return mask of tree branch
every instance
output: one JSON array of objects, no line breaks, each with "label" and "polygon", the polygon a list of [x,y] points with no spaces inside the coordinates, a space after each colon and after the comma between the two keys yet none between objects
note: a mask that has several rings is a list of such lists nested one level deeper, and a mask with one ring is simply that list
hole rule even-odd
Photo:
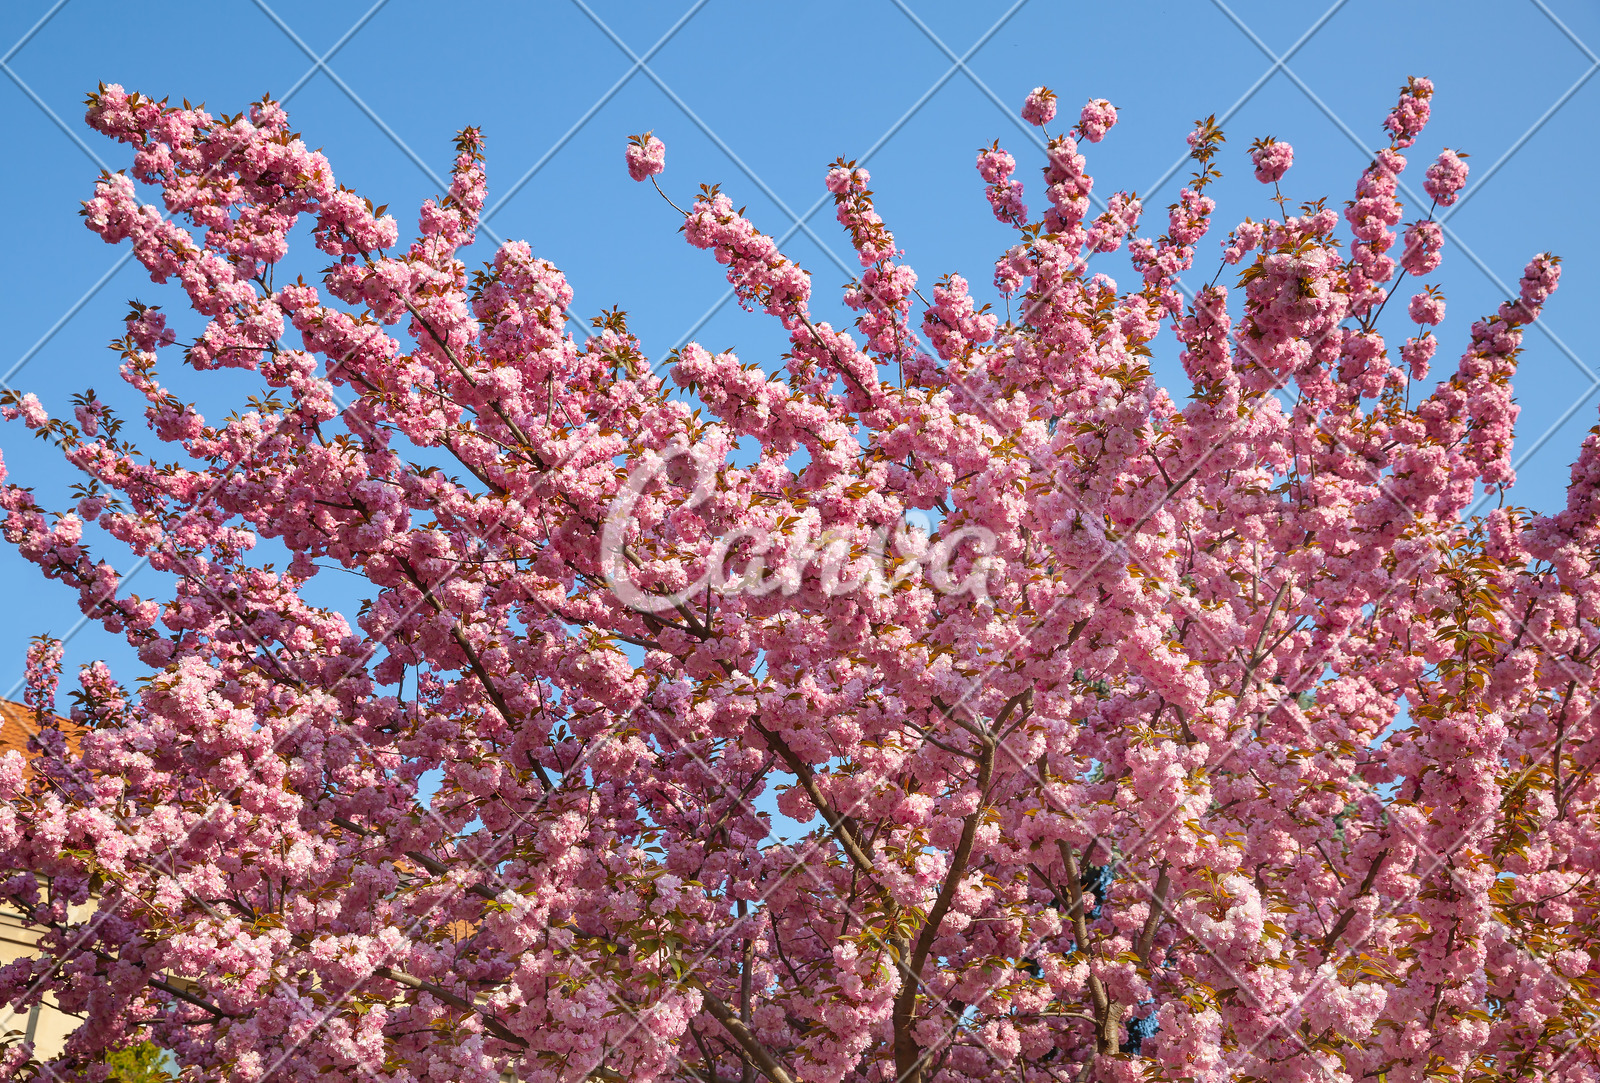
[{"label": "tree branch", "polygon": [[1390,851],[1385,848],[1372,863],[1356,893],[1352,898],[1352,904],[1344,912],[1322,942],[1321,947],[1324,956],[1328,955],[1340,935],[1348,926],[1355,914],[1354,902],[1368,893],[1380,870],[1389,855]]},{"label": "tree branch", "polygon": [[1153,894],[1150,911],[1136,946],[1136,953],[1147,970],[1151,969],[1150,954],[1159,925],[1164,912],[1166,899],[1170,888],[1169,867],[1163,862]]},{"label": "tree branch", "polygon": [[701,992],[705,1006],[739,1045],[774,1083],[795,1083],[793,1078],[755,1036],[752,1030],[741,1021],[720,998],[697,979],[690,978],[691,984]]},{"label": "tree branch", "polygon": [[[418,850],[404,851],[404,855],[417,863],[432,875],[441,877],[448,875],[449,867],[436,859]],[[378,833],[363,828],[346,818],[337,816],[330,819],[333,824],[360,836],[371,837]],[[465,891],[491,901],[498,897],[493,890],[482,884],[464,886]]]},{"label": "tree branch", "polygon": [[860,840],[853,819],[833,809],[824,799],[817,785],[812,767],[804,761],[773,731],[752,720],[749,725],[766,740],[770,750],[777,753],[791,773],[795,775],[813,805],[825,819],[847,856],[859,869],[870,877],[876,872],[870,852]]},{"label": "tree branch", "polygon": [[413,990],[426,993],[457,1009],[478,1015],[483,1021],[485,1028],[496,1037],[508,1043],[526,1049],[529,1043],[523,1038],[510,1031],[502,1022],[467,999],[442,987],[391,967],[381,966],[374,970],[374,974]]},{"label": "tree branch", "polygon": [[152,977],[147,980],[147,985],[210,1013],[215,1019],[233,1018],[237,1017],[165,980]]},{"label": "tree branch", "polygon": [[[961,834],[939,893],[921,929],[907,964],[902,986],[896,997],[893,1010],[894,1048],[898,1083],[921,1083],[925,1060],[912,1032],[921,972],[937,938],[940,927],[951,906],[960,882],[967,872],[977,829],[987,809],[988,790],[993,773],[995,742],[985,738],[978,762],[977,788],[979,795],[978,807],[965,818]],[[1021,699],[1021,693],[1008,702],[997,723],[997,728]]]},{"label": "tree branch", "polygon": [[[1083,899],[1080,868],[1072,847],[1063,839],[1057,839],[1057,845],[1066,869],[1069,900],[1069,913],[1078,947],[1086,955],[1090,954],[1089,937]],[[1115,1029],[1122,1013],[1122,1006],[1112,1004],[1104,984],[1091,970],[1088,981],[1096,1025],[1096,1053],[1111,1053],[1116,1052]],[[1088,1063],[1092,1064],[1095,1058],[1091,1057]]]},{"label": "tree branch", "polygon": [[[514,723],[518,716],[514,713],[490,677],[477,652],[466,635],[459,619],[452,615],[451,637],[466,657],[470,668],[494,706],[508,723]],[[434,611],[441,616],[448,615],[443,605],[435,596],[432,590],[423,586],[420,577],[405,558],[399,557],[396,563]],[[533,768],[543,787],[547,792],[554,789],[554,784],[541,764],[533,760]]]}]

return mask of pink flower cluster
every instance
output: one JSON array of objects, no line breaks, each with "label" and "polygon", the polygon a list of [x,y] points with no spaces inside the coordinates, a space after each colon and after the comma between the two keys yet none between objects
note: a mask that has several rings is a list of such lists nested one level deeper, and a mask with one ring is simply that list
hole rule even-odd
[{"label": "pink flower cluster", "polygon": [[1078,151],[1078,143],[1071,136],[1061,136],[1051,140],[1047,150],[1047,164],[1044,169],[1046,195],[1051,205],[1045,216],[1045,227],[1050,233],[1074,235],[1090,207],[1089,198],[1094,182],[1086,171],[1086,159]]},{"label": "pink flower cluster", "polygon": [[665,150],[664,143],[652,134],[647,132],[642,135],[631,137],[626,149],[626,161],[629,174],[633,180],[641,182],[663,172],[665,161]]},{"label": "pink flower cluster", "polygon": [[1092,143],[1098,143],[1117,121],[1117,109],[1106,99],[1093,99],[1085,105],[1081,111],[1078,129],[1081,137]]},{"label": "pink flower cluster", "polygon": [[1409,77],[1406,86],[1401,89],[1399,101],[1396,106],[1385,119],[1384,128],[1391,134],[1396,149],[1410,148],[1429,120],[1433,90],[1432,80],[1422,77]]},{"label": "pink flower cluster", "polygon": [[1467,156],[1448,149],[1440,153],[1438,160],[1425,171],[1424,190],[1442,206],[1450,206],[1454,204],[1467,179],[1468,167],[1463,159]]},{"label": "pink flower cluster", "polygon": [[1391,228],[1401,220],[1403,210],[1397,196],[1399,174],[1406,168],[1407,160],[1392,147],[1379,150],[1375,159],[1363,173],[1356,190],[1357,198],[1346,207],[1345,216],[1355,240],[1351,247],[1351,313],[1359,318],[1381,306],[1388,294],[1383,285],[1393,278],[1396,264],[1393,258],[1385,254],[1393,247],[1396,237]]},{"label": "pink flower cluster", "polygon": [[24,687],[24,702],[41,716],[53,714],[64,648],[60,642],[47,636],[39,636],[31,642],[27,651]]},{"label": "pink flower cluster", "polygon": [[[1547,253],[1527,263],[1514,298],[1473,324],[1453,371],[1427,389],[1445,299],[1426,285],[1406,305],[1419,333],[1395,343],[1377,325],[1396,272],[1397,177],[1428,113],[1431,83],[1411,80],[1343,217],[1323,202],[1236,225],[1192,300],[1180,288],[1214,219],[1223,130],[1208,117],[1188,139],[1197,170],[1153,230],[1125,191],[1094,216],[1084,155],[1116,117],[1102,100],[1047,148],[1047,213],[1029,222],[1012,158],[995,144],[977,157],[991,207],[1017,230],[995,267],[1009,304],[1003,321],[959,274],[920,287],[857,162],[835,160],[821,178],[858,265],[842,288],[851,328],[818,318],[811,277],[716,186],[679,202],[684,239],[720,265],[741,304],[783,327],[778,359],[688,343],[657,365],[619,308],[574,337],[574,285],[521,241],[468,269],[487,186],[483,133],[461,131],[447,188],[408,227],[342,185],[269,99],[226,117],[105,87],[90,97],[89,124],[130,148],[132,174],[101,177],[84,208],[88,228],[132,251],[180,317],[140,304],[116,330],[121,396],[81,394],[55,417],[35,395],[0,392],[0,414],[48,441],[83,478],[61,514],[0,464],[0,532],[139,656],[143,675],[84,666],[71,699],[81,743],[47,719],[30,754],[0,757],[0,902],[38,939],[39,955],[0,966],[0,1001],[20,1014],[43,996],[82,1021],[57,1057],[0,1041],[0,1076],[104,1081],[107,1053],[150,1039],[192,1079],[447,1081],[982,1081],[1596,1079],[1600,848],[1600,434],[1585,440],[1561,512],[1469,509],[1513,480],[1514,378],[1526,330],[1552,300],[1561,266]],[[61,647],[41,638],[27,654],[27,703],[53,711]],[[1430,219],[1408,225],[1398,263],[1411,275],[1437,266],[1443,227]],[[237,386],[216,368],[242,369],[271,390],[222,416],[179,395],[200,382],[213,403]],[[1169,393],[1150,371],[1169,326],[1187,381]],[[343,613],[313,581],[325,569],[359,584],[360,604]],[[634,178],[659,176],[665,148],[646,135],[626,152]],[[1137,278],[1123,288],[1088,260],[1124,244]],[[114,571],[140,558],[163,575],[145,598]],[[163,447],[143,452],[124,434],[124,399]],[[1256,170],[1281,178],[1288,144],[1263,144]],[[303,237],[320,273],[299,275],[288,250]],[[1024,109],[1047,124],[1055,100],[1039,91]]]},{"label": "pink flower cluster", "polygon": [[1442,260],[1443,233],[1440,224],[1429,219],[1411,224],[1405,231],[1401,266],[1411,275],[1420,277],[1430,273],[1438,267]]},{"label": "pink flower cluster", "polygon": [[980,150],[977,160],[978,172],[987,184],[985,193],[997,220],[1020,227],[1027,223],[1028,210],[1023,200],[1024,183],[1012,177],[1016,167],[1015,159],[998,145],[998,140],[992,147]]},{"label": "pink flower cluster", "polygon": [[1112,252],[1118,249],[1125,238],[1136,231],[1142,211],[1142,203],[1129,192],[1117,192],[1107,200],[1107,210],[1094,221],[1087,233],[1087,247],[1096,252]]},{"label": "pink flower cluster", "polygon": [[1290,144],[1269,138],[1257,142],[1251,149],[1251,158],[1255,168],[1255,178],[1263,184],[1277,183],[1293,164],[1293,149]]},{"label": "pink flower cluster", "polygon": [[1408,303],[1408,313],[1412,320],[1420,324],[1437,325],[1443,321],[1445,310],[1445,298],[1433,288],[1429,288],[1414,295]]},{"label": "pink flower cluster", "polygon": [[1027,95],[1021,110],[1021,114],[1024,120],[1033,125],[1042,127],[1053,120],[1057,111],[1057,101],[1055,93],[1048,88],[1042,86],[1036,88]]}]

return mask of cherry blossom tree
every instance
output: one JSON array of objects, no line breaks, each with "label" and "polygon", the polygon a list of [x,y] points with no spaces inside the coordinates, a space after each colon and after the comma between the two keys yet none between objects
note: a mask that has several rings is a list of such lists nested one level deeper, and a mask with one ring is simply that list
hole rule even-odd
[{"label": "cherry blossom tree", "polygon": [[[115,348],[171,465],[136,450],[109,405],[86,393],[69,422],[14,394],[3,405],[86,476],[73,509],[51,513],[15,483],[0,491],[6,537],[149,667],[135,692],[99,663],[78,675],[75,751],[51,712],[60,653],[44,642],[30,656],[30,700],[42,725],[31,777],[16,754],[0,762],[2,894],[41,935],[41,955],[0,968],[0,998],[21,1010],[46,994],[84,1022],[54,1061],[9,1045],[7,1077],[103,1080],[108,1056],[150,1041],[194,1080],[876,1081],[1597,1079],[1597,1057],[1600,576],[1600,429],[1583,443],[1564,510],[1545,516],[1508,505],[1518,350],[1560,274],[1549,254],[1528,262],[1518,295],[1472,325],[1446,378],[1429,380],[1446,300],[1426,278],[1443,257],[1435,208],[1458,198],[1466,156],[1447,150],[1422,168],[1430,207],[1402,205],[1399,178],[1430,111],[1432,84],[1410,79],[1346,210],[1289,201],[1293,148],[1258,139],[1248,163],[1282,211],[1210,242],[1224,133],[1208,119],[1188,139],[1198,169],[1154,237],[1132,192],[1097,200],[1083,151],[1112,131],[1117,110],[1098,98],[1053,135],[1058,96],[1040,87],[1023,110],[1049,137],[1039,216],[998,142],[976,159],[993,213],[1016,233],[993,269],[1005,320],[952,273],[921,290],[853,162],[824,177],[861,269],[844,291],[853,329],[814,314],[811,279],[716,186],[660,204],[663,221],[723,265],[742,305],[779,321],[790,351],[765,365],[691,343],[655,365],[616,309],[582,327],[563,273],[515,241],[474,272],[462,262],[486,195],[482,134],[462,131],[449,193],[423,204],[415,236],[336,179],[271,99],[229,117],[100,87],[87,121],[134,151],[131,173],[101,176],[83,217],[108,243],[128,243],[156,283],[175,283],[205,329],[181,346],[160,308],[134,304]],[[249,369],[274,390],[213,421],[164,386],[157,365],[178,358],[195,370]],[[131,594],[93,540],[171,575],[170,598]],[[306,597],[325,568],[365,577],[360,611],[341,614]],[[300,222],[330,267],[313,283],[276,274]],[[1152,343],[1168,332],[1191,385],[1175,398],[1151,379]],[[633,178],[661,184],[666,148],[647,134],[626,149]],[[1122,290],[1089,260],[1121,250],[1139,278]],[[772,797],[804,832],[774,834]],[[1413,330],[1398,341],[1377,330],[1384,311]]]}]

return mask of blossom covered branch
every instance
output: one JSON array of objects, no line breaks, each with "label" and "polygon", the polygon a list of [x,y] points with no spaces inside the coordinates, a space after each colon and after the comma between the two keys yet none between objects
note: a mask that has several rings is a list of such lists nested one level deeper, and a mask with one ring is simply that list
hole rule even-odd
[{"label": "blossom covered branch", "polygon": [[[56,419],[31,395],[0,401],[5,416],[50,440],[86,479],[61,514],[0,475],[4,536],[136,651],[148,673],[135,693],[99,664],[79,675],[76,746],[52,719],[60,650],[41,640],[30,654],[28,701],[42,724],[33,759],[0,758],[0,892],[40,935],[41,955],[0,967],[0,999],[23,1009],[46,994],[85,1021],[48,1066],[16,1043],[0,1054],[6,1073],[100,1081],[106,1052],[150,1039],[194,1079],[865,1081],[1594,1078],[1599,782],[1600,428],[1582,446],[1563,511],[1468,513],[1476,493],[1509,488],[1521,338],[1558,285],[1556,257],[1535,255],[1506,304],[1471,325],[1453,372],[1430,384],[1446,299],[1429,277],[1448,254],[1432,207],[1406,208],[1397,181],[1432,109],[1432,83],[1408,81],[1342,216],[1320,199],[1293,206],[1294,149],[1269,136],[1248,155],[1277,212],[1241,221],[1210,249],[1225,134],[1208,118],[1189,137],[1197,170],[1154,234],[1133,192],[1096,200],[1087,154],[1118,122],[1103,98],[1056,132],[1057,95],[1039,87],[1022,108],[1048,145],[1033,217],[1013,157],[997,143],[977,152],[982,192],[1013,241],[993,267],[1005,321],[956,273],[921,289],[856,162],[834,161],[822,177],[860,266],[837,327],[814,307],[813,280],[714,185],[673,203],[686,240],[721,264],[740,304],[788,331],[788,353],[772,366],[689,342],[659,372],[616,309],[581,343],[566,328],[575,293],[560,270],[517,241],[467,269],[487,183],[482,133],[462,131],[448,192],[422,205],[415,234],[344,186],[270,99],[230,117],[100,87],[87,121],[133,151],[132,170],[99,178],[84,221],[182,296],[185,344],[158,307],[134,304],[115,347],[167,463],[143,454],[92,392]],[[157,368],[256,372],[272,391],[219,421],[176,395]],[[170,598],[135,596],[92,545],[141,556],[176,582]],[[329,567],[362,576],[366,598],[350,615],[311,602],[307,584]],[[1428,197],[1448,207],[1466,183],[1466,155],[1447,149],[1425,169]],[[1172,334],[1190,385],[1172,394],[1151,379],[1152,343]],[[647,133],[625,151],[634,180],[666,178],[664,144]],[[288,281],[290,234],[305,224],[324,272]],[[1125,291],[1089,261],[1121,250],[1137,276]],[[777,838],[771,808],[815,829]]]}]

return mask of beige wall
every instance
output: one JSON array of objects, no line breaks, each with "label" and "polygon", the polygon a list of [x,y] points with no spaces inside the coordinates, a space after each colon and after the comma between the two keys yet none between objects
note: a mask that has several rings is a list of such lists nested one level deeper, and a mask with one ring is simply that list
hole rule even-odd
[{"label": "beige wall", "polygon": [[[46,996],[44,1003],[36,1003],[31,1010],[17,1013],[8,1007],[0,1007],[0,1033],[11,1031],[21,1032],[35,1043],[35,1056],[39,1059],[48,1059],[60,1053],[67,1035],[79,1025],[80,1019],[57,1010],[53,997]],[[18,913],[6,907],[0,907],[0,965],[35,953],[36,932],[24,925]]]},{"label": "beige wall", "polygon": [[[10,1031],[21,1032],[35,1041],[36,1057],[47,1060],[59,1053],[67,1035],[79,1025],[80,1019],[65,1014],[54,1007],[54,997],[47,997],[44,1003],[37,1005],[30,1011],[15,1013],[8,1007],[0,1005],[0,1034]],[[0,698],[0,755],[13,749],[28,757],[28,738],[37,732],[37,721],[34,711],[22,704]],[[35,953],[36,931],[25,926],[18,912],[0,904],[0,965]],[[76,746],[77,729],[71,722],[59,720],[69,735],[69,744]],[[74,920],[82,920],[91,908],[74,908]],[[26,768],[25,777],[31,776],[31,768]]]}]

